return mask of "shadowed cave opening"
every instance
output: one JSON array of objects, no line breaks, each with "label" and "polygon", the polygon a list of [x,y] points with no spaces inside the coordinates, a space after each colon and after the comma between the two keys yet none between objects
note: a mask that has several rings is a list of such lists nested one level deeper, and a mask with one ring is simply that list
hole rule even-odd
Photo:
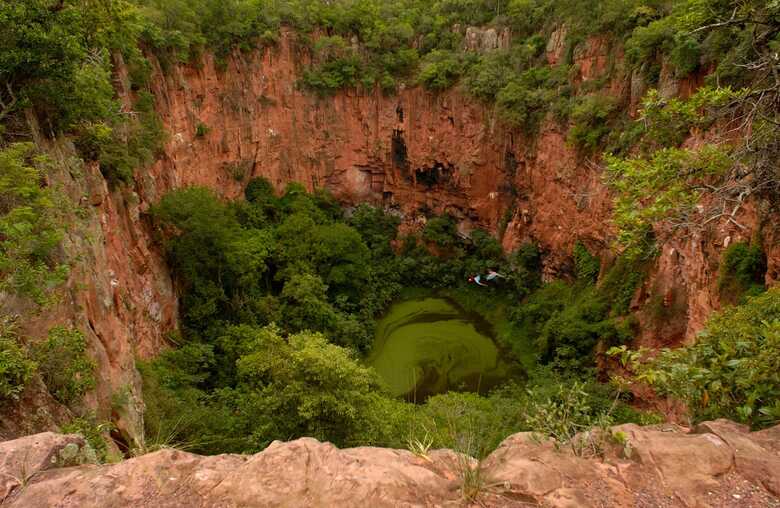
[{"label": "shadowed cave opening", "polygon": [[414,171],[414,181],[419,184],[423,185],[429,189],[440,185],[453,184],[452,177],[457,168],[451,163],[442,163],[437,161],[431,166],[424,166]]},{"label": "shadowed cave opening", "polygon": [[397,168],[408,168],[407,149],[402,130],[394,130],[391,142],[392,161]]}]

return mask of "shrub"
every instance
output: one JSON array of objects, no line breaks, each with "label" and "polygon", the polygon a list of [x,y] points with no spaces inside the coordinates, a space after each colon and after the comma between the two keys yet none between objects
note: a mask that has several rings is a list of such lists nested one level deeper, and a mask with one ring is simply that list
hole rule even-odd
[{"label": "shrub", "polygon": [[46,170],[50,162],[46,157],[36,155],[32,144],[16,143],[0,149],[0,253],[0,291],[31,298],[36,304],[43,305],[52,303],[56,297],[52,289],[66,280],[68,267],[57,260],[56,251],[63,234],[64,225],[69,214],[69,204],[55,186],[45,186]]},{"label": "shrub", "polygon": [[575,273],[578,281],[588,284],[593,284],[597,281],[600,270],[600,259],[590,253],[584,245],[578,241],[574,246],[573,255],[575,266]]},{"label": "shrub", "polygon": [[267,220],[272,220],[278,217],[280,203],[275,193],[275,189],[267,178],[257,177],[250,180],[245,189],[244,194],[246,202],[251,205],[248,213],[258,214],[258,224],[265,224]]},{"label": "shrub", "polygon": [[394,215],[386,214],[381,208],[377,208],[364,204],[360,204],[355,210],[349,220],[349,224],[359,232],[369,249],[374,253],[378,252],[387,255],[393,255],[390,242],[396,238],[398,225],[401,223],[400,218]]},{"label": "shrub", "polygon": [[575,438],[578,433],[588,431],[595,427],[605,428],[613,423],[613,419],[609,411],[596,412],[591,405],[591,397],[582,383],[576,381],[569,385],[559,384],[552,393],[547,396],[531,391],[529,396],[530,402],[524,414],[525,423],[530,429],[554,440],[555,447],[570,446],[575,455],[584,455],[590,452],[599,452],[598,444]]},{"label": "shrub", "polygon": [[429,242],[435,243],[438,247],[450,247],[454,245],[458,242],[457,225],[454,218],[448,215],[431,218],[426,224],[423,234],[423,239]]},{"label": "shrub", "polygon": [[521,298],[526,296],[541,285],[542,261],[542,256],[538,246],[532,242],[528,242],[523,244],[508,256],[509,269],[508,278],[512,283],[514,289]]},{"label": "shrub", "polygon": [[68,405],[79,404],[86,392],[95,387],[95,380],[94,371],[97,364],[86,355],[86,340],[83,334],[78,330],[61,327],[54,327],[49,332],[47,340],[34,346],[33,355],[39,366],[39,371],[45,384],[54,398],[63,404]]},{"label": "shrub", "polygon": [[461,393],[451,392],[430,397],[416,413],[412,421],[415,428],[409,430],[413,433],[427,435],[433,448],[449,448],[479,459],[483,458],[498,446],[503,439],[522,428],[517,416],[522,407],[523,392],[514,386],[496,391],[487,398],[474,393]]},{"label": "shrub", "polygon": [[636,28],[626,43],[626,55],[629,61],[636,65],[640,65],[654,61],[659,52],[665,52],[671,49],[676,31],[674,25],[674,21],[671,17],[667,17],[654,21],[647,26]]},{"label": "shrub", "polygon": [[135,170],[151,163],[161,154],[166,137],[165,131],[161,121],[154,108],[154,98],[149,92],[140,92],[135,105],[136,114],[133,118],[125,115],[114,115],[100,121],[84,123],[80,126],[79,134],[75,142],[81,156],[86,159],[99,161],[101,172],[110,184],[131,183]]},{"label": "shrub", "polygon": [[650,158],[621,158],[609,155],[605,156],[607,167],[606,177],[608,185],[615,191],[613,219],[618,228],[618,241],[625,246],[627,255],[638,258],[652,253],[651,237],[653,225],[689,212],[694,208],[701,194],[697,181],[707,178],[722,175],[734,164],[730,154],[722,147],[714,145],[705,145],[697,149],[687,149],[665,148],[654,152]]},{"label": "shrub", "polygon": [[392,78],[392,76],[403,76],[409,74],[416,69],[419,63],[419,55],[416,49],[412,48],[403,48],[387,53],[383,54],[381,58],[381,68],[383,75]]},{"label": "shrub", "polygon": [[685,402],[694,420],[698,421],[725,417],[759,427],[771,425],[780,421],[780,336],[780,289],[774,288],[759,296],[751,297],[742,305],[728,309],[711,317],[695,344],[674,350],[665,350],[655,359],[639,368],[639,379],[648,382],[662,394],[672,396]]},{"label": "shrub", "polygon": [[195,132],[196,137],[201,138],[205,137],[211,130],[207,125],[199,121],[196,127],[196,134]]},{"label": "shrub", "polygon": [[272,201],[275,197],[275,191],[273,186],[267,178],[257,177],[250,180],[245,189],[245,199],[249,202],[254,204]]},{"label": "shrub", "polygon": [[526,132],[534,132],[544,115],[545,97],[543,92],[530,88],[518,80],[512,80],[496,94],[496,102],[499,114],[502,119],[512,126],[522,128]]},{"label": "shrub", "polygon": [[[217,356],[195,354],[172,356],[170,352],[142,368],[144,390],[154,415],[146,422],[149,435],[173,434],[172,440],[187,443],[196,451],[213,452],[224,450],[259,451],[276,439],[288,439],[292,436],[312,436],[342,445],[353,444],[353,436],[376,442],[384,437],[371,432],[380,432],[385,426],[375,418],[392,416],[385,411],[392,409],[382,404],[383,392],[374,371],[361,365],[348,350],[328,343],[322,335],[305,332],[284,339],[277,328],[228,327],[216,345],[229,358],[233,377],[211,378],[210,382],[219,382],[219,388],[207,396],[202,390],[207,384],[201,373],[218,373],[222,363],[213,363]],[[192,351],[203,351],[202,347]]]},{"label": "shrub", "polygon": [[599,291],[610,304],[611,313],[615,316],[625,315],[629,310],[630,304],[637,289],[646,276],[646,260],[633,258],[627,255],[621,255],[607,272],[599,286]]},{"label": "shrub", "polygon": [[7,317],[0,317],[0,403],[7,401],[13,401],[18,399],[36,369],[36,364],[30,360],[26,351],[18,342],[15,323]]},{"label": "shrub", "polygon": [[655,89],[649,91],[643,99],[640,119],[645,131],[643,146],[651,148],[668,148],[681,145],[694,129],[705,129],[711,125],[719,109],[733,101],[741,99],[745,91],[735,91],[727,87],[722,88],[702,87],[693,95],[687,99],[665,98]]},{"label": "shrub", "polygon": [[305,87],[323,94],[331,94],[342,88],[353,88],[358,86],[361,76],[366,76],[361,60],[355,55],[342,56],[344,57],[335,58],[310,69],[305,70],[301,81]]},{"label": "shrub", "polygon": [[745,296],[755,296],[765,290],[764,279],[767,267],[766,256],[759,245],[749,245],[743,242],[730,244],[722,254],[718,280],[718,287],[721,297],[726,301],[735,303]]},{"label": "shrub", "polygon": [[463,64],[460,59],[455,53],[436,50],[427,55],[424,60],[423,65],[418,77],[418,80],[426,89],[434,91],[442,91],[448,89],[454,85],[464,72]]},{"label": "shrub", "polygon": [[614,342],[623,342],[625,338],[614,322],[608,319],[610,305],[594,288],[590,287],[577,293],[576,297],[564,304],[563,308],[551,315],[540,328],[539,335],[533,340],[543,363],[552,363],[559,370],[575,372],[595,365],[595,348],[599,341],[603,340],[609,345]]},{"label": "shrub", "polygon": [[93,414],[85,417],[76,418],[65,424],[60,427],[60,432],[66,434],[78,434],[82,435],[95,452],[97,458],[101,463],[109,461],[113,459],[117,460],[120,458],[110,457],[108,448],[104,434],[108,432],[113,428],[113,424],[109,422],[98,422],[97,418]]},{"label": "shrub", "polygon": [[683,37],[678,39],[671,52],[670,57],[670,61],[674,66],[677,77],[684,77],[690,74],[699,67],[702,53],[701,46],[697,40],[691,37]]},{"label": "shrub", "polygon": [[594,366],[596,346],[601,343],[605,346],[622,344],[630,340],[633,334],[631,321],[618,318],[626,313],[635,289],[644,276],[643,266],[632,263],[628,260],[619,260],[605,276],[599,288],[593,285],[599,273],[599,260],[591,255],[579,244],[580,248],[574,248],[578,275],[578,284],[571,285],[558,281],[546,284],[532,293],[524,303],[513,310],[510,317],[514,324],[513,343],[532,343],[541,364],[553,366],[557,372],[582,372]]},{"label": "shrub", "polygon": [[500,90],[505,86],[512,75],[508,55],[501,53],[491,53],[486,55],[475,65],[469,69],[464,81],[464,85],[467,91],[472,95],[482,100],[491,102],[494,101]]},{"label": "shrub", "polygon": [[594,151],[600,147],[604,139],[610,132],[608,121],[617,109],[618,103],[615,97],[599,95],[591,95],[583,98],[574,108],[571,114],[573,125],[569,132],[568,141],[579,150],[589,152]]}]

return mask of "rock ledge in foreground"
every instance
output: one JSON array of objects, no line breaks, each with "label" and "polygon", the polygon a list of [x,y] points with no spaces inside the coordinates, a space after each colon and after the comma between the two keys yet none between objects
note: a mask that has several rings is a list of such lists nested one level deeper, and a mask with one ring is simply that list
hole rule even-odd
[{"label": "rock ledge in foreground", "polygon": [[[307,437],[286,443],[275,442],[262,452],[251,456],[225,455],[206,457],[168,449],[109,465],[87,464],[95,459],[81,437],[46,433],[0,443],[0,498],[4,507],[96,507],[109,506],[158,507],[261,507],[282,506],[395,507],[468,505],[461,493],[463,467],[469,463],[476,468],[476,461],[460,459],[454,451],[437,450],[422,458],[407,451],[366,447],[341,450]],[[483,487],[478,500],[482,506],[629,507],[704,507],[709,506],[780,507],[780,426],[755,433],[726,420],[702,423],[692,430],[672,425],[646,427],[623,425],[610,429],[616,439],[606,437],[602,457],[578,457],[565,447],[557,451],[551,442],[542,442],[525,432],[508,437],[481,465]],[[24,458],[26,479],[17,473]]]}]

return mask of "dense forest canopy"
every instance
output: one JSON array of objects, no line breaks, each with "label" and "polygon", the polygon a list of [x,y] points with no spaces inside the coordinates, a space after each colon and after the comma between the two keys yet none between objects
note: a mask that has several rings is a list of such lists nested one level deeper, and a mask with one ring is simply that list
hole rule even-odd
[{"label": "dense forest canopy", "polygon": [[[0,288],[44,306],[53,303],[54,289],[67,278],[67,262],[58,246],[73,220],[74,207],[46,177],[53,164],[33,138],[71,139],[81,160],[96,163],[113,188],[132,186],[135,175],[162,154],[167,135],[156,110],[150,80],[178,65],[199,65],[203,54],[212,53],[220,73],[243,53],[278,46],[282,30],[289,31],[296,51],[305,52],[297,90],[325,97],[346,90],[393,95],[404,86],[420,86],[434,94],[456,92],[488,106],[503,127],[531,139],[545,124],[558,123],[581,160],[600,170],[614,195],[615,255],[603,261],[579,241],[571,253],[571,271],[560,280],[541,282],[542,249],[530,243],[509,254],[484,230],[463,239],[452,216],[429,216],[424,230],[401,237],[396,215],[366,205],[346,211],[326,192],[291,184],[279,194],[266,179],[253,179],[241,199],[227,203],[205,188],[182,189],[163,197],[150,214],[181,291],[182,329],[159,359],[142,364],[149,445],[179,444],[206,453],[256,451],[274,440],[310,435],[342,445],[375,444],[403,447],[450,446],[480,456],[513,431],[536,430],[567,443],[580,430],[617,422],[653,422],[659,416],[632,409],[624,380],[596,383],[608,347],[638,379],[686,403],[693,419],[727,416],[760,427],[780,420],[778,365],[778,290],[765,288],[766,259],[760,237],[728,246],[720,262],[718,288],[724,303],[737,306],[714,317],[697,344],[650,358],[629,348],[639,324],[629,307],[665,236],[699,229],[720,219],[741,227],[736,214],[748,199],[762,199],[776,212],[780,187],[778,126],[780,122],[780,3],[776,0],[396,0],[5,0],[0,7]],[[440,290],[490,320],[507,359],[523,367],[524,375],[487,395],[454,392],[435,396],[418,405],[394,398],[363,360],[373,344],[375,320],[405,288]],[[44,341],[33,345],[18,334],[18,320],[4,315],[0,321],[0,404],[12,404],[37,374],[57,401],[74,409],[73,427],[97,439],[104,428],[80,403],[96,382],[82,333],[55,326]],[[606,44],[613,56],[603,77],[582,83],[574,67],[579,52],[594,37]],[[510,31],[509,46],[481,52],[463,49],[467,26]],[[607,89],[611,79],[640,79],[649,89],[636,112]],[[689,98],[670,97],[655,89],[665,80],[688,78],[704,82]],[[467,287],[468,276],[497,266],[507,277],[497,289]],[[680,318],[654,295],[645,322]],[[564,57],[550,64],[547,45],[555,32]],[[119,64],[129,70],[128,90],[114,78]],[[701,143],[685,142],[706,131]]]},{"label": "dense forest canopy", "polygon": [[[563,397],[575,389],[584,405],[568,424],[574,429],[588,421],[641,421],[655,417],[630,410],[614,387],[594,384],[595,344],[622,345],[631,335],[631,324],[622,318],[628,310],[617,293],[632,293],[639,277],[623,277],[629,264],[621,262],[608,275],[609,282],[597,288],[598,261],[581,246],[577,283],[541,286],[540,251],[530,243],[506,257],[496,239],[479,230],[466,239],[457,233],[455,220],[449,216],[431,217],[421,232],[398,237],[398,217],[364,204],[346,213],[325,192],[307,193],[297,184],[290,184],[279,198],[267,180],[253,179],[246,188],[246,199],[226,204],[205,188],[190,188],[168,194],[153,211],[171,264],[184,289],[182,304],[184,326],[178,348],[143,366],[149,434],[183,441],[195,449],[208,452],[259,450],[275,439],[309,435],[344,445],[368,443],[400,447],[426,429],[437,446],[458,447],[457,440],[474,431],[469,420],[447,420],[437,414],[445,408],[481,419],[490,431],[474,441],[474,453],[484,453],[514,430],[529,428],[530,414],[523,416],[519,408],[553,405],[544,397]],[[490,316],[508,361],[530,367],[528,371],[488,397],[450,393],[434,396],[421,406],[394,399],[373,370],[360,365],[374,339],[375,318],[408,287],[444,291],[465,306]],[[484,273],[493,266],[505,276],[500,285],[488,288],[468,287],[469,274]],[[529,305],[514,308],[513,303],[529,295]]]}]

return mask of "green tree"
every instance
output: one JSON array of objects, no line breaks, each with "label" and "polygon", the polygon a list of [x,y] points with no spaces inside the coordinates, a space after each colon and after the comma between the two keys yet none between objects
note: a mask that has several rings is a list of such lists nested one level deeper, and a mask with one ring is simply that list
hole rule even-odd
[{"label": "green tree", "polygon": [[327,286],[318,275],[302,273],[290,277],[285,284],[281,294],[281,299],[284,304],[282,313],[285,317],[285,325],[295,331],[308,330],[332,330],[338,318],[337,312],[329,303],[327,297]]},{"label": "green tree", "polygon": [[618,107],[617,100],[610,96],[602,95],[592,95],[582,98],[572,111],[571,116],[573,124],[568,136],[568,141],[578,149],[582,151],[593,151],[598,148],[609,133],[609,120]]},{"label": "green tree", "polygon": [[360,235],[356,230],[345,224],[337,223],[335,224],[318,226],[313,230],[311,248],[309,255],[312,259],[316,270],[322,276],[324,281],[335,296],[342,296],[356,302],[361,289],[367,281],[370,258],[369,252]]},{"label": "green tree", "polygon": [[377,254],[385,256],[392,255],[392,250],[390,242],[396,238],[397,228],[400,223],[400,218],[394,215],[385,213],[382,209],[370,206],[366,204],[361,204],[355,210],[349,220],[349,224],[358,231],[367,247],[376,256]]},{"label": "green tree", "polygon": [[4,316],[0,322],[0,403],[17,400],[34,373],[37,366],[30,358],[24,347],[20,345],[15,322]]},{"label": "green tree", "polygon": [[648,382],[662,394],[672,396],[685,402],[695,421],[725,417],[759,427],[771,425],[780,421],[780,319],[780,289],[773,288],[761,295],[749,298],[745,304],[728,309],[711,317],[695,344],[673,350],[664,350],[658,357],[639,367],[638,379]]},{"label": "green tree", "polygon": [[320,334],[303,333],[292,336],[285,342],[276,332],[268,331],[258,334],[258,347],[237,362],[241,388],[246,389],[247,415],[256,414],[264,415],[252,435],[259,442],[266,442],[279,436],[294,435],[306,435],[330,440],[340,444],[348,444],[350,438],[363,424],[366,409],[374,404],[381,391],[376,374],[371,370],[361,366],[347,351],[331,344]]},{"label": "green tree", "polygon": [[759,245],[749,245],[743,242],[732,243],[722,254],[718,278],[718,287],[721,297],[726,301],[736,303],[745,296],[755,296],[765,290],[765,277],[767,266],[766,256]]},{"label": "green tree", "polygon": [[177,275],[188,290],[183,297],[184,314],[189,325],[203,328],[207,323],[227,310],[230,300],[242,290],[240,283],[257,275],[250,272],[242,276],[243,268],[235,264],[247,263],[256,268],[263,266],[263,259],[266,253],[265,246],[241,234],[239,224],[232,210],[209,190],[194,187],[175,191],[167,195],[151,209],[151,213],[162,227],[167,256]]},{"label": "green tree", "polygon": [[432,52],[424,59],[421,70],[418,77],[419,82],[426,88],[433,91],[442,91],[451,87],[456,83],[463,73],[463,65],[458,56],[453,53],[436,50]]},{"label": "green tree", "polygon": [[32,107],[46,123],[56,131],[68,131],[82,123],[103,119],[112,110],[118,109],[113,99],[114,93],[110,78],[110,65],[106,53],[111,50],[128,50],[135,47],[137,19],[134,8],[121,1],[99,2],[95,0],[67,0],[57,3],[50,0],[10,0],[0,4],[0,33],[4,34],[0,42],[0,121],[7,115],[26,107]]},{"label": "green tree", "polygon": [[64,327],[54,327],[49,332],[46,340],[34,346],[33,355],[37,362],[41,376],[49,391],[55,399],[65,405],[79,404],[86,392],[95,387],[96,380],[94,372],[97,364],[86,353],[86,340],[82,332]]},{"label": "green tree", "polygon": [[464,81],[464,85],[467,91],[472,95],[484,101],[491,102],[495,100],[498,93],[508,82],[512,77],[510,57],[505,53],[492,53],[485,56],[469,70]]},{"label": "green tree", "polygon": [[546,111],[546,95],[544,91],[537,88],[530,87],[519,79],[514,79],[501,89],[496,96],[496,104],[500,117],[512,126],[521,128],[527,132],[535,132]]},{"label": "green tree", "polygon": [[149,411],[146,422],[148,435],[172,434],[174,442],[186,443],[194,450],[215,453],[226,450],[249,452],[261,450],[276,438],[286,440],[300,436],[311,436],[343,446],[369,442],[385,442],[389,433],[398,431],[387,423],[399,419],[403,409],[386,397],[374,371],[361,365],[348,350],[331,344],[319,333],[304,332],[284,338],[277,327],[258,328],[243,325],[226,328],[216,343],[220,355],[209,344],[189,344],[179,350],[165,353],[158,360],[141,366]]},{"label": "green tree", "polygon": [[44,157],[36,155],[32,144],[16,143],[0,150],[0,290],[15,293],[32,298],[38,304],[49,304],[55,297],[52,290],[66,279],[68,271],[66,265],[57,260],[56,251],[62,237],[68,205],[56,189],[45,185],[47,161]]},{"label": "green tree", "polygon": [[605,159],[607,164],[607,183],[616,193],[615,201],[614,220],[618,228],[618,242],[627,248],[627,253],[633,257],[646,255],[652,246],[648,242],[655,224],[689,215],[701,197],[701,186],[696,184],[708,178],[722,176],[732,167],[732,160],[723,148],[713,145],[706,145],[698,149],[687,149],[667,148],[655,151],[650,159],[640,157],[624,159],[608,155]]}]

